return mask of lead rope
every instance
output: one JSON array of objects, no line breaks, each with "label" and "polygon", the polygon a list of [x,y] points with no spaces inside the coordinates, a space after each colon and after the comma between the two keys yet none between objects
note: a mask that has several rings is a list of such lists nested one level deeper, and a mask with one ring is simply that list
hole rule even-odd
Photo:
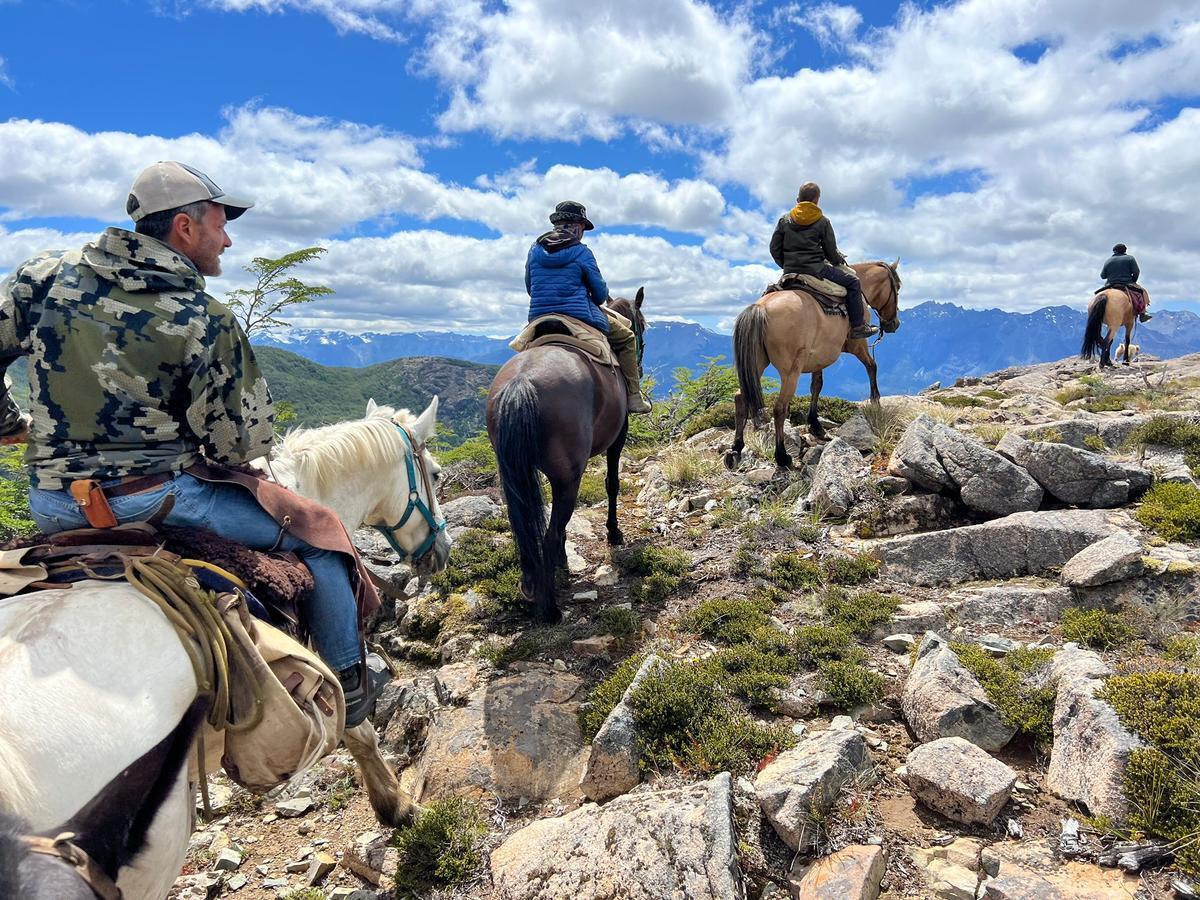
[{"label": "lead rope", "polygon": [[[196,579],[184,569],[162,558],[130,558],[126,564],[126,579],[140,592],[157,605],[173,626],[190,661],[200,694],[207,692],[214,694],[214,702],[207,715],[207,723],[216,730],[240,733],[256,727],[263,718],[263,692],[246,649],[237,641],[216,607],[216,595],[201,588]],[[252,702],[249,716],[235,722],[230,686],[235,679],[250,691]],[[197,737],[197,757],[201,795],[206,819],[212,815],[207,780],[202,729]]]}]

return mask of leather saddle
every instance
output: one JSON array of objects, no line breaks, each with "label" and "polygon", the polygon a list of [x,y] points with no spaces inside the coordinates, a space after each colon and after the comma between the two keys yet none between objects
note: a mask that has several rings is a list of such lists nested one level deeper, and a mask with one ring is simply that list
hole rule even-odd
[{"label": "leather saddle", "polygon": [[575,318],[560,314],[551,314],[532,319],[509,345],[514,351],[519,352],[547,345],[559,345],[580,351],[592,360],[602,365],[616,367],[618,363],[607,337],[603,332]]},{"label": "leather saddle", "polygon": [[801,273],[786,273],[778,282],[768,285],[763,295],[781,291],[802,291],[813,297],[826,315],[848,316],[846,305],[846,289],[829,280]]}]

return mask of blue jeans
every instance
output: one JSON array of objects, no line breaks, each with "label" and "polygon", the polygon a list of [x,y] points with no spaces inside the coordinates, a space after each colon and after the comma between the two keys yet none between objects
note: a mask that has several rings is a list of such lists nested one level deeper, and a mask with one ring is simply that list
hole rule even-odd
[{"label": "blue jeans", "polygon": [[826,264],[816,273],[818,277],[831,281],[846,289],[846,305],[850,324],[853,329],[864,324],[865,311],[862,299],[861,283],[857,277],[839,268]]},{"label": "blue jeans", "polygon": [[[235,485],[206,482],[182,472],[172,480],[152,490],[109,499],[112,511],[120,523],[146,520],[157,511],[168,494],[175,496],[174,505],[163,524],[183,528],[203,528],[258,551],[275,548],[281,528],[257,503],[248,490]],[[357,664],[361,657],[356,603],[344,554],[317,549],[287,533],[277,548],[295,553],[312,571],[315,587],[300,609],[319,654],[336,672]],[[45,534],[89,525],[67,490],[44,490],[35,488],[30,490],[30,505],[34,521]]]}]

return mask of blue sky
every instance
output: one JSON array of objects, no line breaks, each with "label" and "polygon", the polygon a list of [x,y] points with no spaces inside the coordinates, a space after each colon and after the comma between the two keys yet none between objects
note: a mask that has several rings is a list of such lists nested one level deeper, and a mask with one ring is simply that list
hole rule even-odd
[{"label": "blue sky", "polygon": [[901,257],[905,305],[929,299],[1018,310],[1086,302],[1110,246],[1120,239],[1136,252],[1157,305],[1193,304],[1200,221],[1200,13],[1190,1],[1150,0],[1140,4],[1136,24],[1116,0],[975,0],[944,4],[656,1],[330,0],[0,0],[0,275],[40,248],[77,246],[106,224],[122,224],[123,197],[137,170],[158,158],[176,158],[200,167],[227,189],[253,195],[260,205],[235,225],[224,278],[210,285],[217,294],[245,283],[240,267],[251,257],[318,243],[330,251],[308,274],[338,292],[299,323],[356,330],[448,329],[504,334],[525,315],[521,275],[525,252],[556,199],[586,202],[600,229],[589,239],[616,294],[646,286],[651,313],[723,328],[775,273],[765,248],[772,228],[803,180],[819,180],[843,250],[853,259]]}]

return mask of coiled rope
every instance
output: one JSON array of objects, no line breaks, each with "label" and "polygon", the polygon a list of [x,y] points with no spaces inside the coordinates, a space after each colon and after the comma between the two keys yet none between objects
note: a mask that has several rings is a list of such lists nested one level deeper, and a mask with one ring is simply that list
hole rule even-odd
[{"label": "coiled rope", "polygon": [[[162,557],[127,558],[125,576],[131,585],[157,605],[173,626],[192,665],[199,693],[212,693],[214,701],[207,715],[207,723],[217,731],[244,732],[257,726],[263,719],[264,694],[247,651],[235,638],[216,605],[217,595],[203,588],[188,570]],[[197,742],[200,787],[206,817],[211,815],[205,761],[203,732],[200,731]],[[235,682],[249,692],[252,703],[247,715],[233,707],[232,686]]]}]

